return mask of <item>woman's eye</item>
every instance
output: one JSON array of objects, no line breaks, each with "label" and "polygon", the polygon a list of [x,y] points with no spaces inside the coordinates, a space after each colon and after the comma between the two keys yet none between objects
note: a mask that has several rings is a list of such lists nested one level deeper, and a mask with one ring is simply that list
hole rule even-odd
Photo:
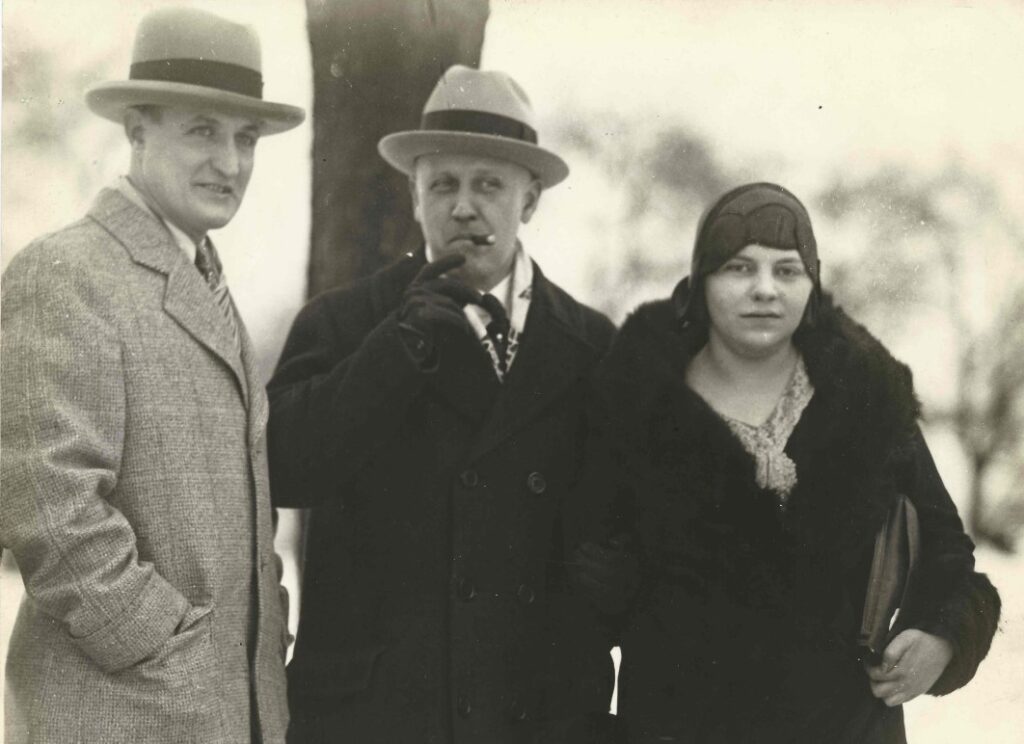
[{"label": "woman's eye", "polygon": [[212,135],[213,131],[212,127],[204,125],[194,127],[190,130],[190,134],[195,134],[204,137],[208,137]]},{"label": "woman's eye", "polygon": [[745,273],[748,269],[747,264],[739,262],[728,262],[724,267],[724,271],[732,273]]}]

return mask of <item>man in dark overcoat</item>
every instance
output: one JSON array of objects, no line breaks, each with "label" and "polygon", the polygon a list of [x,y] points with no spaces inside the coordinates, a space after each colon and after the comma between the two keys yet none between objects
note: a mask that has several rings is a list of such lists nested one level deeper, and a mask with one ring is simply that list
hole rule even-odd
[{"label": "man in dark overcoat", "polygon": [[409,176],[416,216],[426,247],[350,288],[327,292],[311,301],[296,319],[269,390],[271,403],[270,448],[273,500],[278,507],[311,507],[298,640],[288,671],[292,742],[593,742],[603,735],[612,686],[608,642],[566,584],[566,556],[579,539],[579,521],[567,518],[587,427],[582,402],[589,373],[610,342],[614,326],[546,279],[517,238],[519,226],[532,218],[543,190],[565,179],[569,169],[559,156],[538,146],[529,100],[509,76],[456,66],[445,72],[425,106],[421,129],[388,135],[379,144],[384,159]]}]

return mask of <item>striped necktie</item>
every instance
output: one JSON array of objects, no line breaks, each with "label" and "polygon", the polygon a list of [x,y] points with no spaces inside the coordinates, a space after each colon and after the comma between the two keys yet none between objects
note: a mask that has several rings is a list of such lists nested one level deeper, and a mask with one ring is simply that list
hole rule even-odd
[{"label": "striped necktie", "polygon": [[213,293],[216,302],[222,311],[231,331],[235,350],[240,353],[240,336],[232,300],[225,279],[219,257],[212,243],[208,238],[204,238],[196,247],[195,265]]},{"label": "striped necktie", "polygon": [[504,307],[496,297],[488,293],[483,295],[481,304],[491,317],[491,321],[486,326],[488,336],[494,344],[497,357],[497,364],[499,373],[502,377],[508,370],[507,350],[509,342],[510,322]]}]

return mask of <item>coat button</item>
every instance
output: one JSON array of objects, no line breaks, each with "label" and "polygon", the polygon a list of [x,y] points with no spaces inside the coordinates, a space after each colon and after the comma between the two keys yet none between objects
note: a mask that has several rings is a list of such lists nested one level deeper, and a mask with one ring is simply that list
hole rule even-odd
[{"label": "coat button", "polygon": [[476,595],[475,587],[472,581],[466,577],[460,577],[456,582],[456,594],[458,598],[464,601],[471,601]]},{"label": "coat button", "polygon": [[543,475],[538,472],[533,472],[528,476],[527,483],[529,490],[535,494],[542,494],[546,489],[546,481]]},{"label": "coat button", "polygon": [[472,707],[468,698],[462,695],[459,695],[456,704],[456,709],[459,716],[463,718],[467,718],[471,715]]},{"label": "coat button", "polygon": [[460,474],[460,480],[463,485],[469,488],[475,487],[479,481],[479,477],[476,471],[471,469],[467,469]]},{"label": "coat button", "polygon": [[508,711],[510,719],[514,722],[521,721],[525,721],[528,717],[526,707],[520,699],[515,698],[509,707]]},{"label": "coat button", "polygon": [[518,587],[517,593],[518,599],[525,605],[529,605],[533,603],[535,599],[535,592],[529,585],[523,584]]}]

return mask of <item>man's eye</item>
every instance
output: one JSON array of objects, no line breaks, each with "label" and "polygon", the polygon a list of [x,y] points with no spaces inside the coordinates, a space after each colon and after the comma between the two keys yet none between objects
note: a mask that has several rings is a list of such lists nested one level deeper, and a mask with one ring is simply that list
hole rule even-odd
[{"label": "man's eye", "polygon": [[207,125],[201,125],[193,127],[189,130],[189,134],[194,134],[203,137],[208,137],[213,136],[214,132],[213,128]]},{"label": "man's eye", "polygon": [[454,188],[453,183],[450,179],[443,179],[441,180],[434,181],[429,185],[432,191],[446,192],[451,190]]},{"label": "man's eye", "polygon": [[248,134],[242,134],[237,136],[237,142],[243,147],[251,149],[255,147],[258,141],[258,137]]}]

